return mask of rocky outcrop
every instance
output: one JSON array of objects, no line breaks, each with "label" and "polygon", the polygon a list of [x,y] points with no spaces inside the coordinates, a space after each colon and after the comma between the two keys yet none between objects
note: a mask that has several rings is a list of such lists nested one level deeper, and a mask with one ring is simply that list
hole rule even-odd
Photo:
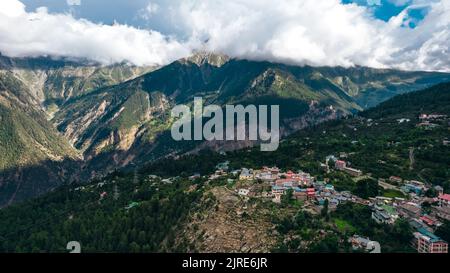
[{"label": "rocky outcrop", "polygon": [[223,187],[215,187],[208,193],[204,195],[203,204],[203,209],[195,210],[190,216],[185,226],[181,229],[178,240],[183,242],[191,247],[188,251],[197,251],[203,253],[267,253],[275,246],[277,238],[271,222],[270,210],[266,208],[258,202],[251,203],[246,198],[238,196],[236,193]]}]

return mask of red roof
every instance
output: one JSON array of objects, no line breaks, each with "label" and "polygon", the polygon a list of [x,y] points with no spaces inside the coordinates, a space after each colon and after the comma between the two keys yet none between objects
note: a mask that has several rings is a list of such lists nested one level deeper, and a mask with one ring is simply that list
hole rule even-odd
[{"label": "red roof", "polygon": [[316,190],[313,188],[307,188],[307,190],[306,188],[307,192],[313,192]]},{"label": "red roof", "polygon": [[427,224],[431,226],[434,225],[434,221],[428,217],[426,216],[422,216],[420,219]]},{"label": "red roof", "polygon": [[447,201],[450,202],[450,194],[442,194],[444,195],[440,195],[439,198]]},{"label": "red roof", "polygon": [[293,182],[291,183],[298,182],[298,179],[291,178],[287,178],[285,179],[280,179],[276,180],[276,183],[286,183]]}]

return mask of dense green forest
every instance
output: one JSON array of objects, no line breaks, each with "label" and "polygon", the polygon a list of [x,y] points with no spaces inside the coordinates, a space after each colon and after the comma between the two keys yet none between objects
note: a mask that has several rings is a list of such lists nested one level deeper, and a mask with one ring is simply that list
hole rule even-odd
[{"label": "dense green forest", "polygon": [[54,192],[30,202],[0,210],[0,252],[67,252],[66,245],[69,241],[81,241],[83,252],[154,252],[177,251],[174,247],[174,236],[177,231],[176,225],[184,220],[187,214],[194,206],[197,199],[202,196],[202,190],[186,192],[187,185],[185,181],[176,181],[169,185],[163,185],[158,181],[116,173],[104,180],[97,181],[83,187],[65,186]]}]

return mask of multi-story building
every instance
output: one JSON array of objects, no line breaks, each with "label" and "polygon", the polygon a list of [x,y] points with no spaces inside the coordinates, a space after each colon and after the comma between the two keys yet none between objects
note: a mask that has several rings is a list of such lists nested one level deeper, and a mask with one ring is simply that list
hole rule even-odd
[{"label": "multi-story building", "polygon": [[421,228],[421,229],[414,233],[413,246],[417,249],[418,253],[448,253],[448,243],[446,242],[429,231],[423,228]]},{"label": "multi-story building", "polygon": [[376,205],[373,212],[372,213],[372,219],[381,224],[381,223],[386,224],[394,224],[395,222],[398,218],[399,217],[395,209],[391,206],[386,205],[382,205],[380,206]]},{"label": "multi-story building", "polygon": [[432,211],[432,215],[440,219],[446,220],[450,221],[450,194],[442,194],[438,196],[439,205],[437,206],[433,206]]},{"label": "multi-story building", "polygon": [[358,177],[362,175],[362,171],[360,170],[348,167],[345,167],[343,170],[347,173],[351,175],[351,176]]},{"label": "multi-story building", "polygon": [[450,207],[450,194],[441,194],[439,197],[439,204],[442,208],[442,206]]},{"label": "multi-story building", "polygon": [[275,181],[275,186],[286,187],[290,188],[295,187],[297,187],[299,184],[298,180],[290,178],[285,178],[287,179],[279,179]]},{"label": "multi-story building", "polygon": [[253,171],[254,170],[250,169],[243,168],[240,174],[239,179],[240,180],[250,180],[254,179],[254,176]]},{"label": "multi-story building", "polygon": [[437,207],[433,207],[432,212],[433,215],[440,219],[442,219],[450,221],[450,206],[435,206]]},{"label": "multi-story building", "polygon": [[400,177],[395,176],[391,176],[389,179],[391,182],[396,183],[402,183],[403,181],[404,180]]},{"label": "multi-story building", "polygon": [[403,203],[396,207],[400,215],[405,218],[419,218],[421,215],[422,210],[420,206],[416,204],[410,202],[406,203]]},{"label": "multi-story building", "polygon": [[346,167],[346,162],[341,160],[337,160],[335,163],[335,168],[339,170],[344,170]]}]

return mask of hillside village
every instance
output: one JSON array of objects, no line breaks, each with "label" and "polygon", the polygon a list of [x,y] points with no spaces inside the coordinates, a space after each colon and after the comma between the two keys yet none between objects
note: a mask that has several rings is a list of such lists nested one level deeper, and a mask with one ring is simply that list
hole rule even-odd
[{"label": "hillside village", "polygon": [[[244,198],[256,198],[280,204],[287,198],[301,203],[303,208],[315,214],[320,214],[326,204],[327,208],[332,211],[339,205],[350,202],[370,207],[372,211],[372,219],[379,224],[393,225],[399,219],[407,220],[413,229],[413,239],[410,244],[418,253],[448,253],[448,243],[432,233],[446,220],[450,220],[450,194],[445,194],[443,188],[415,180],[407,180],[394,175],[387,178],[374,179],[370,175],[354,167],[346,159],[348,155],[342,152],[337,155],[330,155],[326,157],[324,162],[319,164],[326,173],[335,172],[342,172],[352,177],[355,183],[364,179],[376,180],[380,188],[384,189],[387,194],[371,197],[364,199],[348,191],[337,191],[333,185],[328,179],[320,180],[308,173],[302,171],[282,170],[277,167],[263,167],[259,169],[251,169],[243,168],[236,170],[229,170],[229,161],[218,164],[215,173],[206,178],[210,181],[226,177],[228,183],[234,190],[235,194]],[[350,242],[357,248],[365,248],[370,239],[361,234],[354,234]],[[420,115],[421,122],[416,126],[429,126],[431,120],[446,120],[446,115]],[[201,176],[197,174],[190,177],[191,181],[197,179]],[[411,122],[406,120],[402,122]]]},{"label": "hillside village", "polygon": [[[215,172],[209,175],[193,174],[189,178],[192,182],[200,180],[213,184],[217,181],[225,181],[225,187],[230,190],[235,196],[248,201],[254,199],[280,206],[284,203],[294,202],[300,209],[319,216],[325,208],[330,211],[335,211],[340,204],[352,203],[368,207],[373,211],[371,217],[377,224],[393,225],[400,219],[407,221],[412,228],[412,238],[410,245],[414,250],[420,253],[448,253],[448,243],[433,233],[446,221],[450,221],[450,194],[445,194],[443,187],[416,180],[410,180],[394,175],[384,178],[373,178],[370,173],[366,173],[356,167],[348,160],[351,154],[344,152],[338,152],[327,156],[319,164],[323,172],[327,174],[342,174],[349,177],[355,185],[362,181],[374,181],[379,188],[383,190],[383,194],[364,198],[349,191],[338,190],[329,178],[319,177],[301,170],[282,169],[276,166],[263,166],[258,169],[245,168],[231,169],[231,161],[225,161],[217,164]],[[353,234],[349,241],[355,250],[367,251],[368,243],[372,241],[364,234]],[[419,116],[420,122],[415,126],[422,127],[432,121],[442,122],[448,120],[445,115],[424,115]],[[162,179],[163,183],[172,183],[177,177]],[[405,119],[401,122],[408,123],[412,121]],[[369,124],[374,121],[366,120]],[[150,176],[154,178],[158,176]]]}]

